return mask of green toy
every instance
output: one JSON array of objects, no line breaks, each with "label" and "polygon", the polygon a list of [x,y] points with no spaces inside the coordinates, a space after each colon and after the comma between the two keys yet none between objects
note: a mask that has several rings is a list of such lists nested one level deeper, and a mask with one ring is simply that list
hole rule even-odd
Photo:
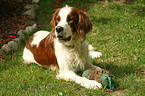
[{"label": "green toy", "polygon": [[104,88],[105,88],[109,89],[114,90],[115,86],[113,83],[111,78],[113,75],[109,73],[110,72],[105,69],[102,69],[97,71],[95,70],[87,70],[83,72],[82,77],[88,78],[88,79],[92,80],[96,80],[96,81],[101,83],[103,87]]},{"label": "green toy", "polygon": [[88,76],[91,71],[92,70],[85,70],[82,75],[82,77],[88,78]]}]

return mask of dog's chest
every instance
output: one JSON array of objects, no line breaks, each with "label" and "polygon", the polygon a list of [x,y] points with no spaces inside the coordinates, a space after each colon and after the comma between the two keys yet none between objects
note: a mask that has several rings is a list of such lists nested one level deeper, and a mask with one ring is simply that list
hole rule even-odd
[{"label": "dog's chest", "polygon": [[87,60],[86,56],[87,54],[85,50],[86,50],[85,45],[84,47],[82,43],[78,43],[72,47],[65,46],[62,44],[57,42],[55,45],[55,53],[57,58],[58,64],[60,68],[60,70],[67,70],[80,71],[84,69],[84,65],[86,64]]}]

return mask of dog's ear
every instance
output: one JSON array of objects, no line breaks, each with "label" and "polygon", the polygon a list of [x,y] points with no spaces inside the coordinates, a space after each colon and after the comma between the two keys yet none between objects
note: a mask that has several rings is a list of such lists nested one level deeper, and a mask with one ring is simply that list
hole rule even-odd
[{"label": "dog's ear", "polygon": [[92,22],[87,14],[81,10],[78,10],[78,14],[79,18],[76,30],[77,30],[78,35],[79,33],[85,40],[86,35],[92,28]]},{"label": "dog's ear", "polygon": [[59,11],[60,11],[61,8],[57,8],[59,9],[55,9],[57,10],[53,13],[51,22],[50,23],[52,27],[52,32],[56,31],[55,30],[55,26],[57,25],[56,19],[56,15],[57,16]]}]

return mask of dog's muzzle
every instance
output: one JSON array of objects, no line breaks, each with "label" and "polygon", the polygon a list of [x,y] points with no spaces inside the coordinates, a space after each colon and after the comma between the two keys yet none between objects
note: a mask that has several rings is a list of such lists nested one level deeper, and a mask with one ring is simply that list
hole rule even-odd
[{"label": "dog's muzzle", "polygon": [[68,38],[65,37],[63,32],[64,30],[64,28],[60,26],[57,26],[56,28],[57,36],[56,36],[60,42],[69,41],[71,40],[71,36],[67,37]]}]

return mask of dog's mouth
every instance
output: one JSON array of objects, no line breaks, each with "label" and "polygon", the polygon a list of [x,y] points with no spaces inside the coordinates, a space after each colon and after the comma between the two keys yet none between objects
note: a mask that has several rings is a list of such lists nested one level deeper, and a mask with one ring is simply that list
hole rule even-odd
[{"label": "dog's mouth", "polygon": [[71,40],[72,36],[67,37],[69,38],[59,37],[57,37],[60,43],[61,42],[66,42]]}]

